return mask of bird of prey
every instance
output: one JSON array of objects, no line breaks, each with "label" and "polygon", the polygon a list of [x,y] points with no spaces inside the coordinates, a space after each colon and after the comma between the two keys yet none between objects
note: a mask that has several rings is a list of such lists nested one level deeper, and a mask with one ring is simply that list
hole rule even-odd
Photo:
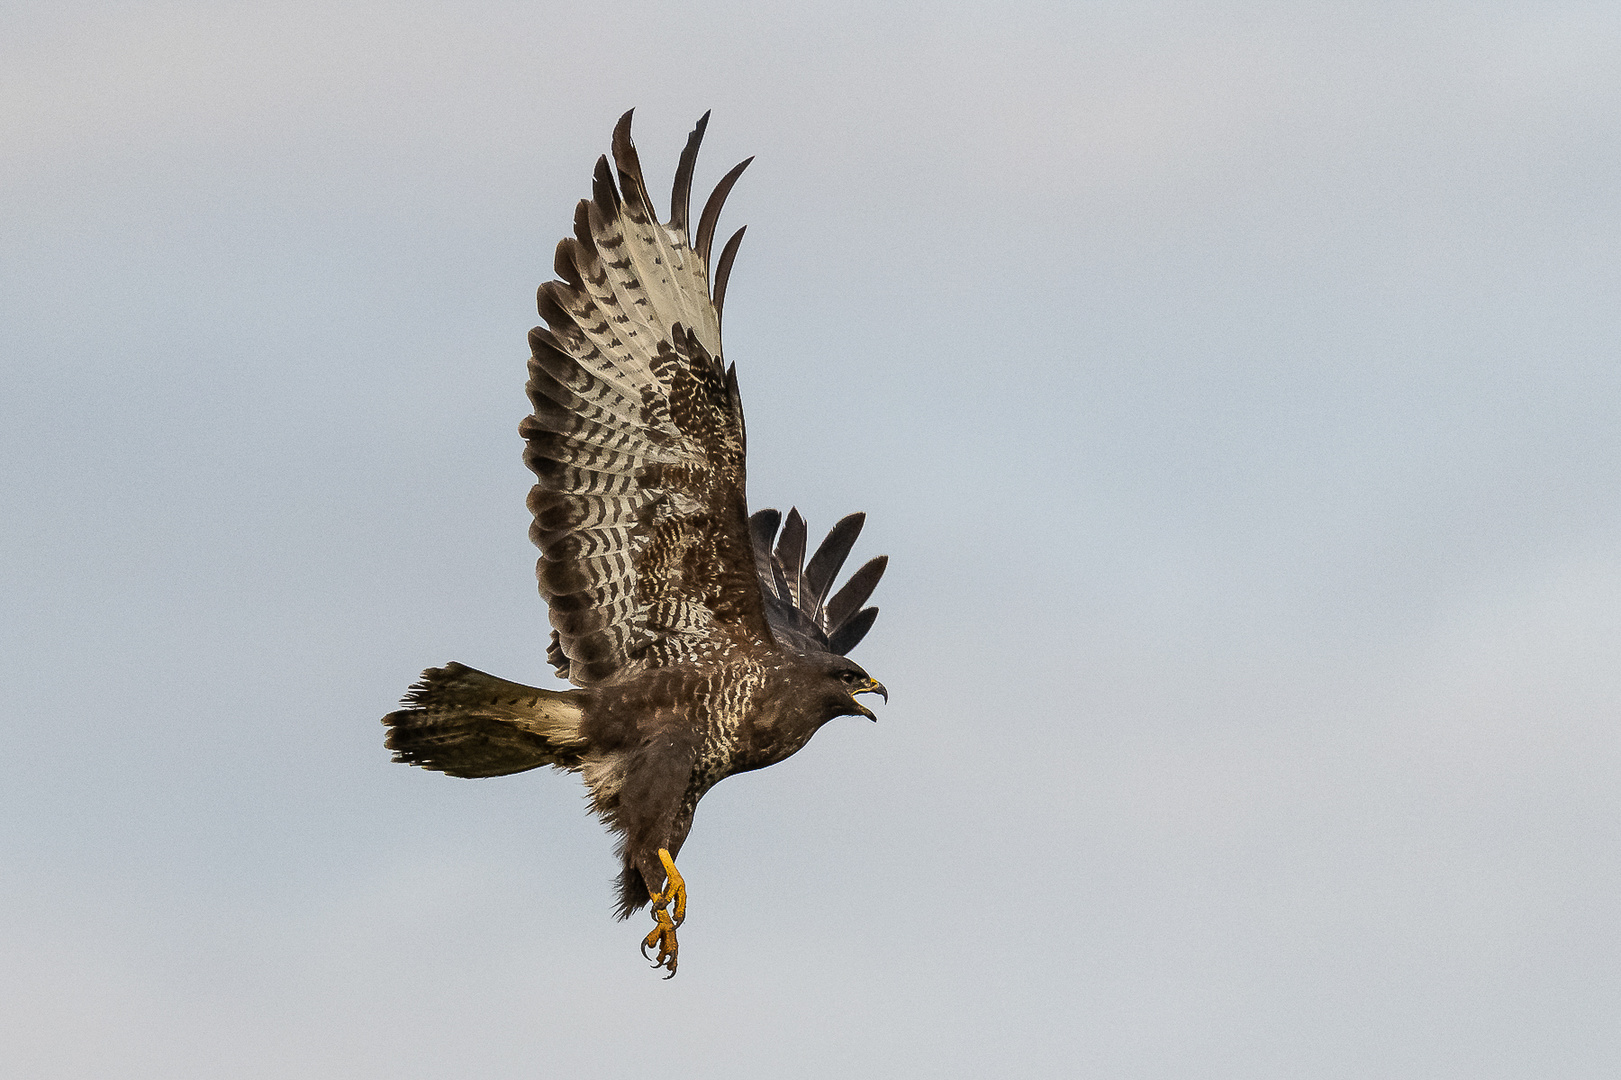
[{"label": "bird of prey", "polygon": [[659,222],[643,179],[626,112],[613,131],[612,157],[597,160],[592,197],[578,202],[573,235],[558,243],[554,265],[558,279],[539,286],[537,307],[546,324],[531,331],[527,389],[532,412],[520,425],[525,462],[537,478],[528,499],[539,586],[553,628],[547,660],[576,689],[548,690],[512,683],[456,663],[426,670],[384,722],[394,760],[462,777],[501,776],[547,765],[581,774],[593,809],[619,840],[618,918],[651,903],[654,926],[642,942],[643,953],[673,978],[688,892],[674,861],[688,834],[698,800],[721,778],[780,762],[801,748],[822,725],[841,715],[876,716],[855,697],[888,690],[846,655],[872,626],[878,609],[864,606],[886,565],[885,556],[868,561],[836,592],[831,588],[863,525],[863,514],[840,520],[807,562],[807,526],[796,510],[748,513],[745,497],[745,433],[736,370],[723,364],[720,328],[725,285],[744,230],[725,243],[711,277],[711,244],[723,201],[752,157],[725,174],[690,231],[689,193],[707,112],[690,135],[676,169],[669,222]]}]

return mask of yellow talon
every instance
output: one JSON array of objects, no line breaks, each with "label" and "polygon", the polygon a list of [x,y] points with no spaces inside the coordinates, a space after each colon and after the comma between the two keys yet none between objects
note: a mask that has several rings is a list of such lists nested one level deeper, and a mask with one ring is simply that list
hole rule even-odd
[{"label": "yellow talon", "polygon": [[[686,891],[684,882],[667,850],[660,848],[658,854],[667,875],[666,889],[650,895],[653,905],[652,913],[656,926],[646,937],[642,944],[643,957],[652,960],[646,953],[656,945],[659,951],[657,959],[652,961],[655,968],[668,967],[667,979],[673,977],[676,971],[678,946],[675,930],[684,921],[686,905]],[[673,899],[674,904],[673,917],[666,909]]]},{"label": "yellow talon", "polygon": [[[657,924],[642,942],[642,950],[644,957],[652,962],[655,968],[669,967],[669,974],[666,979],[673,977],[676,971],[678,946],[674,925],[666,911],[661,908],[654,910],[654,917]],[[648,956],[648,950],[657,945],[659,951],[656,960]]]}]

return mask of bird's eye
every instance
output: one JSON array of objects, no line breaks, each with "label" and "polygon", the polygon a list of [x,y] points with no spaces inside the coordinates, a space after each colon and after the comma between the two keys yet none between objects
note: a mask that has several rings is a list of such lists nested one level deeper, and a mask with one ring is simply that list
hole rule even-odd
[{"label": "bird's eye", "polygon": [[840,676],[843,681],[847,683],[855,683],[858,679],[857,673],[850,671],[843,671]]}]

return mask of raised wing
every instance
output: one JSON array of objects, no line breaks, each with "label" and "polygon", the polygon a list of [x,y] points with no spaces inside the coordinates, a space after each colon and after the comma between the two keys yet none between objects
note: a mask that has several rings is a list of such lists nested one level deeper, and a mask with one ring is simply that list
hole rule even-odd
[{"label": "raised wing", "polygon": [[777,642],[803,652],[823,651],[847,655],[869,631],[878,613],[878,607],[861,607],[872,594],[887,565],[887,556],[874,557],[857,570],[836,594],[828,595],[864,524],[865,514],[852,514],[838,521],[807,564],[805,560],[807,526],[795,507],[791,509],[785,522],[777,509],[760,510],[749,519],[758,574],[764,596],[767,621]]},{"label": "raised wing", "polygon": [[693,167],[709,114],[700,119],[680,158],[668,224],[657,221],[630,136],[631,112],[614,129],[613,150],[618,186],[605,156],[596,163],[593,198],[579,202],[574,237],[559,242],[554,265],[560,279],[540,286],[537,305],[548,326],[532,330],[528,391],[534,413],[521,424],[526,462],[538,478],[527,503],[535,517],[530,535],[542,552],[536,575],[555,630],[549,655],[561,674],[580,685],[592,686],[647,667],[721,658],[733,651],[771,644],[746,520],[743,418],[734,369],[722,368],[720,324],[725,282],[743,230],[726,244],[709,288],[710,246],[722,203],[748,160],[723,177],[702,212],[695,243],[688,236],[688,203]]}]

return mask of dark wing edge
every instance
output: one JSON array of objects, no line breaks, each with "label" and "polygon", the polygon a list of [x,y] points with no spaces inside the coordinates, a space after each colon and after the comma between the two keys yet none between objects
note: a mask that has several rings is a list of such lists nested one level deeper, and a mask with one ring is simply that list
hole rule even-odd
[{"label": "dark wing edge", "polygon": [[878,614],[878,607],[864,607],[887,567],[887,556],[878,556],[863,564],[836,593],[829,594],[864,525],[865,513],[850,514],[836,523],[807,563],[805,559],[807,527],[796,507],[785,518],[775,508],[758,511],[749,519],[757,572],[765,602],[766,617],[775,638],[785,646],[804,652],[823,651],[846,656],[869,632]]},{"label": "dark wing edge", "polygon": [[[579,202],[573,235],[558,243],[554,264],[559,279],[540,286],[536,302],[546,326],[531,330],[528,394],[534,412],[519,426],[526,443],[525,462],[538,478],[530,494],[531,538],[541,550],[536,577],[555,631],[548,656],[562,677],[582,686],[598,685],[629,670],[689,661],[771,641],[746,520],[743,414],[734,370],[722,364],[719,299],[710,295],[709,250],[723,201],[747,160],[724,177],[702,211],[696,246],[687,232],[692,171],[709,114],[699,120],[679,160],[668,224],[657,221],[630,134],[630,111],[614,128],[612,167],[605,155],[596,164],[592,198]],[[721,265],[729,267],[736,245],[726,245]]]}]

